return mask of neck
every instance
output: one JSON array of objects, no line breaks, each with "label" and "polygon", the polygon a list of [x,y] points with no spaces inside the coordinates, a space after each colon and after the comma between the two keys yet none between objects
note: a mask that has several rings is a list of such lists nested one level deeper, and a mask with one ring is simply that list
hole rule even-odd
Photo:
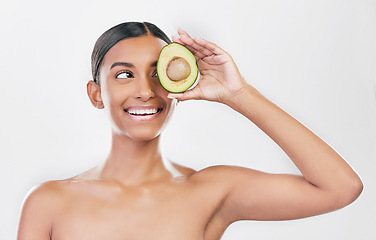
[{"label": "neck", "polygon": [[110,153],[107,159],[101,169],[101,179],[117,180],[126,185],[135,185],[151,181],[155,181],[159,179],[164,179],[171,176],[170,175],[166,168],[166,164],[163,160],[160,150],[159,144],[160,140],[160,135],[154,139],[146,141],[136,141],[125,136],[113,133],[112,138],[112,144]]}]

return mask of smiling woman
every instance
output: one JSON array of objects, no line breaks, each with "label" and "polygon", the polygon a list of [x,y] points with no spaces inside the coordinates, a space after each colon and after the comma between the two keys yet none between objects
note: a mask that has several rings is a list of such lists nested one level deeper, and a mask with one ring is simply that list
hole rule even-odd
[{"label": "smiling woman", "polygon": [[98,108],[105,108],[109,114],[113,124],[114,132],[122,135],[126,135],[141,139],[148,139],[157,137],[166,121],[171,109],[175,106],[175,102],[171,99],[167,98],[167,93],[160,84],[156,72],[157,61],[160,51],[167,43],[163,40],[145,32],[143,36],[121,39],[112,47],[108,50],[102,60],[96,60],[95,62],[101,61],[99,74],[93,73],[100,85],[93,81],[88,82],[88,93],[93,104]]},{"label": "smiling woman", "polygon": [[[95,46],[92,57],[93,80],[87,84],[88,95],[94,107],[106,110],[112,124],[112,143],[110,153],[101,165],[69,179],[47,182],[35,188],[26,199],[20,220],[18,240],[73,239],[145,239],[218,240],[230,224],[239,220],[281,220],[302,218],[325,213],[344,207],[354,201],[362,191],[362,182],[350,166],[327,144],[288,114],[272,103],[246,82],[229,54],[214,44],[199,38],[194,39],[179,28],[179,38],[172,39],[189,49],[196,57],[201,79],[195,88],[180,94],[168,93],[160,84],[156,73],[157,62],[161,49],[170,42],[163,32],[150,23],[124,23],[110,29],[99,38]],[[160,135],[174,109],[177,100],[200,99],[219,102],[226,105],[242,114],[272,138],[285,152],[301,172],[302,176],[283,174],[270,174],[242,167],[224,166],[214,166],[198,171],[168,161],[160,153]]]}]

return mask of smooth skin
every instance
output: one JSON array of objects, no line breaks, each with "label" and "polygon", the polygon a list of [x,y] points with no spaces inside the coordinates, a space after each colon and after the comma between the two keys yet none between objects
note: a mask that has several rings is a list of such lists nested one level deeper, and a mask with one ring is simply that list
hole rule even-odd
[{"label": "smooth skin", "polygon": [[[183,44],[193,52],[197,60],[201,76],[198,85],[192,90],[179,94],[168,93],[161,87],[155,74],[159,52],[166,43],[150,35],[120,41],[105,56],[100,75],[100,86],[90,80],[87,86],[90,99],[93,105],[99,109],[104,108],[112,121],[112,146],[106,161],[101,165],[70,179],[44,183],[31,191],[24,204],[19,227],[18,240],[94,240],[98,239],[125,240],[149,240],[218,240],[229,225],[237,220],[281,220],[302,218],[334,211],[353,202],[361,193],[363,186],[359,177],[340,155],[307,128],[267,99],[244,80],[230,55],[214,44],[199,38],[192,38],[179,28],[179,37],[174,37],[173,41]],[[176,104],[172,98],[180,100],[199,99],[220,102],[241,113],[273,139],[286,153],[300,170],[302,176],[283,174],[270,174],[242,167],[224,166],[214,166],[198,171],[167,161],[160,153],[160,134]],[[133,119],[123,109],[140,106],[157,107],[163,110],[150,120],[140,121]]]}]

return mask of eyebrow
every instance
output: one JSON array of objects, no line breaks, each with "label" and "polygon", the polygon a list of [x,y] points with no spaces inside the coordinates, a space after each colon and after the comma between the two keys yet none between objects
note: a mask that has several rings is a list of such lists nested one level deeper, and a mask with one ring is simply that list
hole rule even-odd
[{"label": "eyebrow", "polygon": [[117,66],[124,66],[133,68],[135,66],[131,63],[125,62],[116,62],[112,64],[110,68],[111,69]]},{"label": "eyebrow", "polygon": [[[111,69],[118,66],[123,66],[132,68],[136,67],[131,63],[125,62],[116,62],[112,64],[110,68]],[[153,62],[150,66],[152,67],[156,67],[157,65],[157,61]]]}]

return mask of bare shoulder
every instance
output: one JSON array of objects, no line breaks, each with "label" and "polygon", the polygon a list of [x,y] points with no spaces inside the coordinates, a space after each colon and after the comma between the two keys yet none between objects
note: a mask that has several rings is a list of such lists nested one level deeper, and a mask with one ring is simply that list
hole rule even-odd
[{"label": "bare shoulder", "polygon": [[49,181],[36,186],[31,189],[28,194],[25,201],[25,204],[29,202],[33,203],[48,200],[48,202],[52,198],[57,195],[61,188],[61,183],[58,181]]},{"label": "bare shoulder", "polygon": [[31,189],[27,195],[25,199],[23,209],[26,210],[30,210],[37,209],[37,210],[45,213],[51,210],[56,209],[56,206],[61,202],[64,195],[64,187],[66,181],[49,181],[36,186]]},{"label": "bare shoulder", "polygon": [[35,211],[39,213],[37,215],[53,216],[51,215],[55,214],[59,214],[75,193],[74,189],[78,182],[73,178],[69,179],[48,181],[33,187],[29,192],[26,197],[23,204],[23,212],[31,212]]},{"label": "bare shoulder", "polygon": [[51,181],[39,185],[33,188],[27,195],[22,208],[19,224],[18,233],[18,239],[50,239],[50,235],[52,230],[52,224],[54,217],[60,212],[61,208],[62,199],[61,190],[61,183],[58,181]]}]

